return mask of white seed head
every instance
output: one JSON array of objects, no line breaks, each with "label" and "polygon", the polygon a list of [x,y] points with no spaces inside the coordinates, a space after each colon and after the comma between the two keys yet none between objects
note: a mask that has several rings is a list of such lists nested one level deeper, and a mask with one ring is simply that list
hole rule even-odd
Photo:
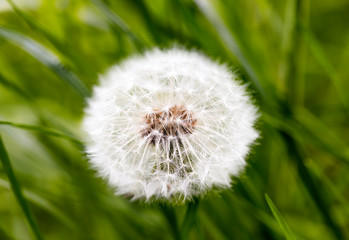
[{"label": "white seed head", "polygon": [[173,49],[168,51],[153,50],[142,56],[130,58],[119,65],[112,67],[100,80],[100,85],[94,88],[94,93],[85,111],[83,127],[87,134],[87,150],[91,163],[99,172],[116,190],[116,194],[132,196],[134,200],[141,197],[147,200],[153,199],[181,197],[186,199],[199,194],[213,187],[230,187],[231,177],[239,174],[246,164],[245,159],[251,145],[259,135],[253,126],[257,118],[257,110],[251,102],[244,86],[238,81],[236,76],[225,67],[196,52]]}]

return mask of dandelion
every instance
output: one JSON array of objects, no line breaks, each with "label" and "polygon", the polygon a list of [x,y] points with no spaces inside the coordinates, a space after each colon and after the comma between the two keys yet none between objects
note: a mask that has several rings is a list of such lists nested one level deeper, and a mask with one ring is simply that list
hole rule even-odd
[{"label": "dandelion", "polygon": [[198,195],[214,187],[230,187],[231,177],[239,175],[246,165],[245,159],[251,146],[258,136],[254,126],[257,116],[257,111],[244,87],[226,66],[217,64],[201,54],[194,51],[174,49],[168,51],[153,50],[142,56],[130,58],[119,65],[112,67],[100,80],[100,85],[94,88],[94,93],[85,111],[83,127],[87,134],[87,150],[91,163],[98,171],[116,190],[116,194],[130,196],[134,199],[171,199],[178,197],[185,199]]}]

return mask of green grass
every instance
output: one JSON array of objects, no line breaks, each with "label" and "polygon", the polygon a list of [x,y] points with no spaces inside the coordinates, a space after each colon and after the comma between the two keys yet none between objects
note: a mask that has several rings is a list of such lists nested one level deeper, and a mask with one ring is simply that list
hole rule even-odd
[{"label": "green grass", "polygon": [[[0,142],[0,239],[187,239],[349,239],[349,212],[349,140],[348,109],[349,67],[349,28],[349,3],[345,0],[247,0],[194,1],[190,0],[99,0],[53,1],[43,0],[35,7],[29,7],[16,1],[0,2],[0,130],[2,138]],[[248,168],[231,189],[209,193],[205,198],[173,207],[164,203],[129,202],[126,198],[114,196],[113,191],[89,166],[83,148],[80,125],[86,100],[98,78],[107,68],[131,55],[141,53],[154,47],[165,48],[176,45],[200,50],[212,58],[225,63],[246,82],[260,109],[261,116],[258,126],[262,136],[248,158]]]}]

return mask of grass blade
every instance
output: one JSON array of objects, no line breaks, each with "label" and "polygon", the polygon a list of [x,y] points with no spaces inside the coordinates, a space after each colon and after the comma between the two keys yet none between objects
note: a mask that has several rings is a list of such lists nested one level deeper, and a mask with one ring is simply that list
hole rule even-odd
[{"label": "grass blade", "polygon": [[333,156],[339,156],[339,158],[344,160],[347,165],[349,162],[349,147],[344,140],[339,137],[334,131],[316,116],[312,113],[305,107],[296,107],[295,110],[295,119],[299,122],[309,135],[312,135],[316,141],[315,143],[323,149],[328,149]]},{"label": "grass blade", "polygon": [[58,131],[54,129],[46,127],[40,126],[31,125],[25,124],[20,124],[7,121],[0,121],[0,125],[7,125],[18,128],[29,130],[38,131],[45,134],[53,136],[62,138],[73,142],[79,145],[82,145],[82,143],[74,137]]},{"label": "grass blade", "polygon": [[287,223],[281,215],[280,213],[273,202],[272,201],[267,194],[265,194],[265,198],[275,218],[285,235],[287,240],[294,240],[296,239],[293,233],[289,227]]},{"label": "grass blade", "polygon": [[320,168],[313,159],[307,159],[306,167],[307,167],[312,175],[318,179],[323,183],[324,187],[328,193],[328,195],[333,196],[337,201],[341,203],[343,207],[343,211],[346,215],[348,219],[349,217],[349,199],[348,199],[342,194],[338,188],[334,183],[326,174],[323,169]]},{"label": "grass blade", "polygon": [[145,1],[141,0],[133,0],[129,1],[132,2],[134,8],[137,9],[143,18],[147,28],[153,37],[153,38],[157,45],[161,45],[163,38],[163,32],[158,30],[158,21],[154,21],[154,20],[151,13],[147,9]]},{"label": "grass blade", "polygon": [[[43,209],[54,216],[60,221],[72,229],[76,228],[76,223],[69,219],[69,217],[53,204],[46,199],[40,196],[33,192],[23,189],[23,194],[27,200],[29,202],[30,202]],[[0,186],[5,188],[7,189],[11,189],[11,188],[10,184],[6,181],[2,179],[0,179]]]},{"label": "grass blade", "polygon": [[25,11],[21,10],[12,0],[6,0],[11,6],[14,12],[21,19],[34,31],[32,32],[38,33],[50,43],[60,54],[64,59],[69,62],[69,66],[73,66],[76,71],[82,72],[82,69],[88,67],[90,63],[88,62],[83,63],[79,57],[81,57],[80,53],[71,48],[67,42],[60,39],[52,32],[45,28],[44,25],[35,18],[30,15]]},{"label": "grass blade", "polygon": [[[38,32],[43,33],[41,34],[57,47],[61,45],[53,35],[47,31],[33,18],[27,15],[27,13],[23,11],[19,8],[16,5],[12,0],[7,0],[7,1],[11,6],[13,10],[18,16],[19,17],[25,21],[30,27]],[[62,50],[61,47],[60,50]]]},{"label": "grass blade", "polygon": [[32,98],[20,87],[16,84],[12,82],[7,79],[0,73],[0,84],[1,84],[7,88],[15,92],[24,98],[28,100]]},{"label": "grass blade", "polygon": [[5,172],[10,182],[14,195],[23,211],[26,218],[36,238],[36,239],[40,240],[43,239],[35,222],[31,212],[25,198],[24,197],[22,193],[20,185],[15,176],[11,165],[10,160],[2,140],[1,135],[0,138],[0,159],[2,163]]},{"label": "grass blade", "polygon": [[195,0],[195,2],[199,8],[217,31],[219,35],[224,42],[228,48],[239,61],[244,68],[262,97],[265,101],[267,99],[265,92],[260,83],[256,72],[255,70],[248,60],[246,56],[242,51],[236,38],[228,29],[217,13],[212,9],[214,9],[208,0]]},{"label": "grass blade", "polygon": [[[297,107],[296,110],[297,116],[295,120],[285,119],[279,116],[275,117],[264,112],[262,117],[263,121],[279,131],[284,132],[291,136],[295,140],[302,143],[306,142],[307,144],[311,143],[312,145],[316,146],[320,149],[332,155],[346,165],[348,165],[349,161],[349,154],[348,147],[346,147],[342,140],[337,137],[333,132],[330,132],[329,128],[326,126],[318,119],[314,116],[307,110],[304,108]],[[305,116],[309,118],[305,120]],[[300,114],[305,114],[301,117]]]},{"label": "grass blade", "polygon": [[314,56],[318,61],[328,75],[333,85],[338,93],[339,98],[346,109],[347,107],[348,109],[348,103],[346,98],[347,94],[346,89],[343,85],[342,82],[343,82],[336,70],[326,55],[321,45],[309,28],[307,28],[304,26],[300,26],[301,33],[302,33],[307,42],[310,49]]},{"label": "grass blade", "polygon": [[307,56],[305,39],[301,35],[297,26],[300,25],[307,25],[309,16],[309,0],[289,0],[287,4],[284,28],[284,32],[282,40],[282,49],[284,61],[284,69],[288,101],[290,106],[302,105],[304,101],[305,87],[305,83],[304,79],[305,73],[305,68],[307,64]]},{"label": "grass blade", "polygon": [[144,42],[140,40],[140,38],[133,33],[130,29],[128,25],[113,11],[103,2],[99,0],[92,0],[92,1],[98,9],[106,18],[111,26],[124,33],[131,39],[137,48],[137,49],[141,51],[145,48],[145,46]]},{"label": "grass blade", "polygon": [[74,73],[70,71],[62,64],[57,56],[51,51],[39,43],[28,37],[15,31],[0,27],[0,37],[1,37],[7,40],[21,48],[51,70],[58,76],[64,80],[84,98],[90,96],[90,92],[82,81]]},{"label": "grass blade", "polygon": [[314,201],[315,204],[322,216],[325,223],[331,228],[332,232],[337,239],[344,239],[343,233],[341,228],[330,212],[331,207],[330,202],[327,195],[323,192],[321,186],[319,186],[318,182],[310,173],[304,163],[302,149],[295,140],[291,136],[284,132],[280,131],[280,133],[284,140],[287,144],[287,149],[289,154],[293,159],[297,165],[299,175],[304,185]]},{"label": "grass blade", "polygon": [[201,226],[205,228],[206,229],[205,233],[207,236],[208,234],[207,239],[218,239],[225,240],[229,239],[225,234],[217,225],[208,214],[203,211],[200,211],[199,213],[200,223],[201,221]]},{"label": "grass blade", "polygon": [[13,239],[13,238],[8,235],[1,227],[0,230],[0,239],[14,240]]}]

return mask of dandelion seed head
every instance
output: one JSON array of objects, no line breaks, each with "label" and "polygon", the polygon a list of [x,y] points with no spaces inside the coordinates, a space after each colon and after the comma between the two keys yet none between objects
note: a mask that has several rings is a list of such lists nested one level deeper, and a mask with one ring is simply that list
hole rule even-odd
[{"label": "dandelion seed head", "polygon": [[90,162],[115,190],[116,194],[131,196],[135,199],[142,198],[147,200],[163,198],[168,199],[180,196],[184,199],[200,194],[214,187],[230,187],[231,177],[239,175],[246,165],[245,159],[251,146],[258,136],[254,126],[257,116],[257,109],[251,102],[245,86],[240,83],[236,76],[223,65],[218,64],[197,52],[174,49],[165,51],[155,50],[148,52],[144,56],[133,57],[113,67],[100,78],[100,84],[95,87],[93,95],[86,108],[83,127],[86,132],[87,152],[90,158]]}]

